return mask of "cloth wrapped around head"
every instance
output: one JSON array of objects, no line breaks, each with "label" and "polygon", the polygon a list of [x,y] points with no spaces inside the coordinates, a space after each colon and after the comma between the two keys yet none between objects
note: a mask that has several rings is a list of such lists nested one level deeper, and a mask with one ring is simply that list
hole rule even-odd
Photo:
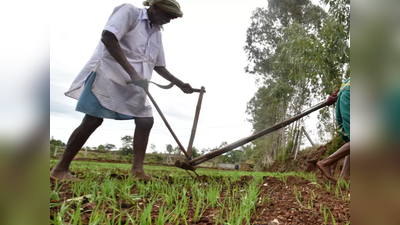
[{"label": "cloth wrapped around head", "polygon": [[168,13],[177,17],[181,17],[183,16],[183,12],[181,11],[179,3],[175,0],[147,0],[143,2],[144,7],[145,6],[149,6],[156,5],[164,11]]}]

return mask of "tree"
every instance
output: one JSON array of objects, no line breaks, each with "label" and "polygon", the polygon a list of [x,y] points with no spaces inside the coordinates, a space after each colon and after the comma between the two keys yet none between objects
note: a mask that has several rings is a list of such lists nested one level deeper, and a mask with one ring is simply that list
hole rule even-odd
[{"label": "tree", "polygon": [[208,152],[211,151],[209,150],[211,149],[202,148],[201,151],[201,155],[205,155],[207,151]]},{"label": "tree", "polygon": [[104,145],[100,145],[96,148],[99,150],[105,150],[105,146]]},{"label": "tree", "polygon": [[105,150],[108,150],[109,151],[113,149],[116,149],[116,146],[114,144],[106,143],[104,146]]},{"label": "tree", "polygon": [[235,164],[233,163],[238,163],[242,155],[243,157],[244,152],[240,150],[232,150],[234,151],[230,151],[223,155],[222,160],[220,160],[224,163],[230,163]]},{"label": "tree", "polygon": [[166,151],[169,153],[167,154],[171,154],[174,150],[172,145],[171,144],[167,144],[166,147]]},{"label": "tree", "polygon": [[126,155],[133,154],[133,136],[127,135],[121,138],[122,144],[122,146],[120,150],[122,154],[122,155]]},{"label": "tree", "polygon": [[160,163],[164,161],[165,157],[163,155],[157,154],[155,155],[157,163]]},{"label": "tree", "polygon": [[56,140],[52,137],[50,141],[50,145],[58,146],[60,147],[64,147],[67,145],[60,140]]},{"label": "tree", "polygon": [[[254,74],[260,87],[252,99],[248,102],[246,111],[251,117],[250,121],[253,125],[254,133],[283,120],[290,116],[298,113],[310,105],[325,99],[339,87],[350,68],[349,59],[350,48],[349,43],[349,1],[343,0],[336,1],[330,0],[321,0],[331,6],[328,14],[320,7],[312,4],[309,0],[268,0],[268,9],[256,8],[251,18],[252,22],[247,31],[247,37],[244,49],[248,57],[249,62],[245,69],[247,73]],[[285,145],[293,139],[294,131],[303,125],[301,120],[274,133],[254,141],[252,155],[260,157],[272,151],[274,156],[285,149]],[[334,115],[333,111],[326,107],[319,116],[320,124],[318,128],[321,133],[333,133],[332,123]]]},{"label": "tree", "polygon": [[197,149],[194,147],[192,147],[191,152],[191,154],[192,158],[196,158],[197,157],[201,155],[199,154]]},{"label": "tree", "polygon": [[183,154],[183,153],[180,148],[179,146],[176,146],[173,151],[175,155],[176,154],[179,155]]}]

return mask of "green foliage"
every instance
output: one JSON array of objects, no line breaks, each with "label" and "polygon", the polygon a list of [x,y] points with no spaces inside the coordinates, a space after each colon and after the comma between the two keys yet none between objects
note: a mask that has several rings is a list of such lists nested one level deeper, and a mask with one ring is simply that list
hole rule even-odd
[{"label": "green foliage", "polygon": [[287,146],[280,150],[279,153],[278,153],[276,158],[279,162],[284,163],[285,163],[288,158],[290,157],[290,153],[293,147],[294,142],[292,141],[294,140],[292,140],[288,142]]},{"label": "green foliage", "polygon": [[172,145],[171,144],[167,144],[166,146],[166,150],[170,155],[173,151],[174,150]]},{"label": "green foliage", "polygon": [[161,163],[165,158],[164,156],[160,154],[157,154],[155,155],[157,163]]},{"label": "green foliage", "polygon": [[131,153],[129,153],[125,155],[124,158],[126,161],[132,162],[133,160],[133,154]]},{"label": "green foliage", "polygon": [[244,152],[240,150],[233,150],[221,156],[221,162],[226,163],[230,163],[232,164],[239,163],[240,158],[244,155]]},{"label": "green foliage", "polygon": [[192,147],[191,151],[191,155],[194,159],[195,158],[199,156],[201,155],[199,154],[197,149],[194,147]]},{"label": "green foliage", "polygon": [[337,134],[337,135],[333,137],[332,141],[327,144],[326,147],[326,151],[325,156],[327,157],[334,153],[341,147],[346,143],[342,140],[342,139],[340,135],[341,134]]},{"label": "green foliage", "polygon": [[54,154],[54,150],[55,152],[56,145],[52,144],[50,144],[50,156],[53,156]]},{"label": "green foliage", "polygon": [[126,155],[133,154],[133,136],[127,135],[123,137],[122,136],[121,140],[123,143],[121,148],[120,149],[122,155]]},{"label": "green foliage", "polygon": [[109,151],[113,149],[116,149],[116,146],[113,144],[107,143],[104,145],[104,149]]},{"label": "green foliage", "polygon": [[[256,76],[260,88],[248,103],[246,113],[252,117],[248,120],[253,124],[254,131],[258,131],[275,124],[325,99],[339,88],[343,80],[349,76],[350,67],[349,14],[349,1],[343,0],[336,1],[326,0],[321,1],[331,6],[328,13],[318,6],[314,5],[308,0],[268,0],[268,8],[256,8],[251,18],[251,24],[247,31],[247,37],[244,49],[248,58],[248,64],[245,71]],[[288,137],[300,124],[279,130],[275,136],[269,135],[262,141],[254,141],[257,158],[265,152],[279,149],[286,151],[279,154],[281,160],[285,160],[287,156],[287,145]],[[324,138],[326,134],[335,135],[334,109],[326,108],[320,111],[318,129],[320,137]]]},{"label": "green foliage", "polygon": [[67,145],[64,143],[60,140],[55,140],[53,137],[50,141],[50,145],[58,146],[60,147],[64,147]]}]

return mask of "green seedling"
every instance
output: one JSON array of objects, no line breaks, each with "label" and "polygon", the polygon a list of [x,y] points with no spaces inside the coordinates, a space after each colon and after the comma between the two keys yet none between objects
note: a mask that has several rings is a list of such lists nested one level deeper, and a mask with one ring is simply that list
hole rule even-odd
[{"label": "green seedling", "polygon": [[336,225],[336,222],[332,213],[328,208],[329,213],[330,213],[333,225]]},{"label": "green seedling", "polygon": [[331,191],[331,183],[329,180],[328,183],[325,184],[326,190],[326,191],[330,193]]},{"label": "green seedling", "polygon": [[301,192],[300,190],[299,192],[294,184],[294,189],[293,187],[295,197],[300,206],[303,207],[302,201],[302,197]]},{"label": "green seedling", "polygon": [[313,190],[311,190],[310,195],[311,210],[313,212],[314,205],[313,200],[314,198],[314,194]]}]

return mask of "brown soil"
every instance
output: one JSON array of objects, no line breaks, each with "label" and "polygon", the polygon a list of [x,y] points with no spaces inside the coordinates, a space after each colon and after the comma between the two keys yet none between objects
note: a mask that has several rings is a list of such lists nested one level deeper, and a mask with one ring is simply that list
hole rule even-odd
[{"label": "brown soil", "polygon": [[[325,207],[328,217],[327,224],[333,224],[329,210],[330,210],[337,224],[346,224],[350,219],[350,203],[342,200],[342,196],[349,196],[350,191],[344,188],[340,189],[342,194],[336,198],[334,191],[328,192],[325,187],[326,178],[318,177],[318,184],[301,178],[289,176],[286,180],[286,183],[273,177],[264,177],[263,184],[259,187],[260,193],[259,198],[260,200],[256,206],[256,212],[251,221],[252,224],[265,225],[276,219],[282,224],[296,224],[319,225],[324,224],[324,215],[323,211]],[[189,224],[197,224],[207,225],[216,224],[215,217],[221,211],[217,208],[208,207],[200,219],[195,223],[193,221],[195,211],[194,204],[191,199],[191,191],[189,187],[187,196],[189,202],[188,213],[188,220]],[[84,211],[81,216],[82,224],[88,224],[92,209],[96,208],[96,203],[90,202],[84,197],[82,207]],[[70,183],[64,183],[59,191],[60,201],[50,201],[54,203],[62,203],[64,199],[69,199],[73,197]],[[116,200],[122,210],[127,210],[131,215],[136,215],[136,205],[121,199],[116,195]],[[231,182],[231,186],[246,188],[249,181],[253,180],[253,176],[242,176],[239,180]],[[218,182],[222,181],[223,177],[202,175],[198,181],[199,183],[210,182]],[[97,179],[100,181],[111,178],[116,179],[125,179],[127,172],[121,170],[116,174],[111,174],[110,178],[105,177]],[[153,205],[152,214],[153,224],[158,215],[158,207],[164,203],[161,198]],[[158,179],[167,181],[171,185],[181,185],[161,171],[160,171]],[[59,212],[61,206],[50,208],[50,220],[54,218],[56,212]],[[221,192],[219,201],[223,202],[226,197],[226,186],[224,186]],[[144,196],[141,200],[141,208],[149,202],[150,196]],[[106,214],[112,217],[113,209],[104,203]],[[132,194],[138,194],[138,188],[134,185],[129,192]],[[297,200],[295,194],[294,188],[300,191],[302,197]],[[55,189],[55,181],[50,181],[51,190]],[[263,203],[261,199],[268,197],[270,198],[269,203],[266,199]],[[84,174],[80,173],[77,177],[84,178]],[[311,192],[315,194],[311,202]],[[128,219],[123,217],[122,224]],[[233,201],[239,202],[240,198]],[[332,186],[333,191],[335,186]],[[183,222],[178,224],[184,224]]]},{"label": "brown soil", "polygon": [[[326,153],[326,145],[317,148],[317,149],[305,152],[300,152],[295,160],[293,153],[286,162],[282,163],[276,160],[273,165],[265,171],[274,172],[289,172],[294,171],[298,172],[302,171],[309,172],[314,172],[322,175],[322,172],[316,167],[316,163],[324,157]],[[340,175],[343,166],[344,158],[332,166],[333,174],[336,176]]]},{"label": "brown soil", "polygon": [[[325,206],[328,217],[327,224],[333,224],[328,209],[331,211],[335,220],[336,224],[346,224],[350,219],[350,203],[342,200],[340,196],[336,198],[334,193],[329,193],[322,182],[320,187],[318,187],[313,183],[304,179],[291,176],[287,178],[286,185],[282,182],[272,177],[265,177],[264,182],[268,185],[265,187],[261,187],[262,193],[260,194],[266,196],[271,195],[270,204],[259,205],[257,208],[257,217],[254,224],[267,224],[266,221],[270,222],[276,218],[281,224],[296,224],[319,225],[324,224],[324,218],[323,211]],[[301,204],[298,202],[294,193],[294,184],[299,192],[301,190]],[[343,196],[348,196],[351,192],[342,188],[341,190]],[[315,199],[313,196],[313,206],[311,209],[311,192],[315,194]]]}]

